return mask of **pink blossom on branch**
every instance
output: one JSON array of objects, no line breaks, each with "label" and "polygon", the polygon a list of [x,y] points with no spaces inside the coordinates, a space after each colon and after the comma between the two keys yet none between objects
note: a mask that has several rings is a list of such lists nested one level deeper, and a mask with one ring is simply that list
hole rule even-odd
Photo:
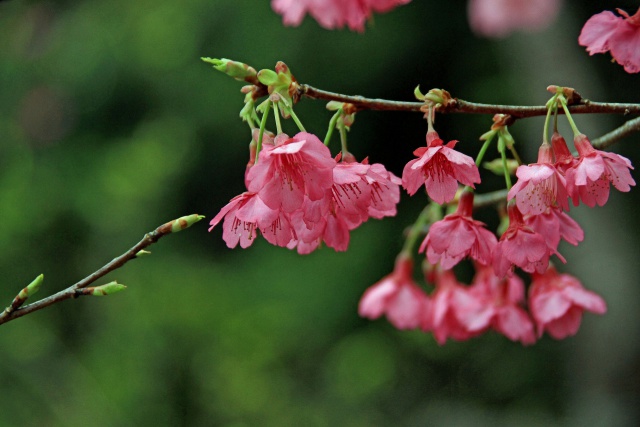
[{"label": "pink blossom on branch", "polygon": [[632,177],[630,171],[633,167],[629,159],[617,154],[594,149],[586,135],[580,134],[574,138],[574,144],[580,157],[566,172],[568,187],[573,203],[577,206],[580,201],[591,208],[597,205],[602,206],[607,202],[611,183],[618,191],[626,192],[630,191],[630,186],[634,186],[635,182]]},{"label": "pink blossom on branch", "polygon": [[467,256],[484,265],[490,265],[492,260],[492,251],[497,243],[497,239],[494,234],[485,228],[485,224],[472,218],[473,201],[474,197],[472,192],[465,191],[461,195],[457,210],[454,214],[448,215],[443,219],[432,224],[420,248],[420,252],[426,251],[426,256],[430,263],[435,264],[439,261],[442,269],[450,269]]},{"label": "pink blossom on branch", "polygon": [[359,303],[358,311],[360,316],[375,319],[385,314],[390,323],[399,329],[413,329],[423,324],[429,309],[430,301],[426,294],[420,289],[413,279],[413,259],[401,253],[397,258],[393,272],[366,290]]},{"label": "pink blossom on branch", "polygon": [[468,7],[468,15],[471,28],[477,35],[494,38],[504,37],[516,30],[536,30],[544,28],[555,19],[562,4],[562,0],[469,0]]},{"label": "pink blossom on branch", "polygon": [[554,339],[562,339],[576,334],[580,325],[583,311],[589,311],[598,314],[604,314],[607,309],[605,301],[598,295],[593,292],[584,289],[576,278],[567,274],[560,274],[552,267],[543,274],[534,276],[529,292],[529,307],[537,326],[538,337],[546,330]]},{"label": "pink blossom on branch", "polygon": [[634,16],[629,16],[627,12],[617,9],[622,18],[609,11],[602,12],[591,17],[584,25],[578,39],[579,44],[586,47],[590,55],[609,51],[614,59],[623,66],[625,71],[629,73],[636,73],[640,72],[640,32],[640,8]]},{"label": "pink blossom on branch", "polygon": [[436,132],[427,132],[427,146],[416,149],[414,153],[418,158],[408,162],[403,171],[402,182],[403,186],[410,195],[414,195],[423,184],[429,196],[437,203],[441,204],[451,201],[454,197],[458,188],[458,183],[475,188],[473,184],[481,182],[478,168],[472,158],[455,150],[456,140],[451,141],[445,145]]},{"label": "pink blossom on branch", "polygon": [[327,29],[338,29],[347,26],[352,30],[362,32],[366,21],[371,17],[373,12],[382,13],[388,12],[397,6],[408,4],[412,0],[272,0],[271,5],[274,10],[283,16],[284,25],[299,26],[307,12],[323,27]]}]

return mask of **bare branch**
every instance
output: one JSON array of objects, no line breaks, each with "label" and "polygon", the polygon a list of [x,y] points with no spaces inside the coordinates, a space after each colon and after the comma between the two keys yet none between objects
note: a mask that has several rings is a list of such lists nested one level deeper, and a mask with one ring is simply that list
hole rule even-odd
[{"label": "bare branch", "polygon": [[627,121],[626,123],[612,131],[592,141],[593,146],[598,149],[603,149],[612,145],[621,139],[633,133],[640,131],[640,117]]},{"label": "bare branch", "polygon": [[[143,239],[127,251],[88,276],[71,286],[50,296],[31,304],[20,307],[27,297],[22,298],[18,307],[14,307],[15,301],[0,314],[0,325],[15,319],[68,299],[75,298],[85,295],[98,295],[93,288],[89,293],[82,290],[97,280],[109,273],[124,266],[126,263],[136,258],[138,254],[146,248],[157,242],[161,237],[187,228],[205,217],[195,214],[176,219],[166,223],[158,227],[153,231],[146,234]],[[23,292],[16,297],[18,299]],[[106,293],[100,293],[102,296]]]}]

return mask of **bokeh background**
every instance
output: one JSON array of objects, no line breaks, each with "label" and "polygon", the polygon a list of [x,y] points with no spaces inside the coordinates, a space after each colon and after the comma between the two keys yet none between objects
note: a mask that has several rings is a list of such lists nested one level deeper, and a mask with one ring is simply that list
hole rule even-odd
[{"label": "bokeh background", "polygon": [[[432,426],[634,426],[640,424],[640,325],[638,189],[624,195],[613,191],[607,206],[598,209],[578,208],[571,211],[587,232],[584,244],[560,248],[569,262],[562,269],[581,277],[586,287],[604,295],[610,311],[604,316],[585,315],[579,335],[559,342],[546,337],[527,349],[491,332],[467,342],[438,346],[429,334],[397,331],[384,320],[370,322],[357,316],[357,301],[366,288],[390,272],[402,242],[402,230],[415,219],[427,198],[403,196],[397,218],[368,222],[353,232],[349,251],[338,254],[325,249],[304,257],[259,240],[248,250],[227,250],[219,228],[208,234],[206,223],[229,199],[243,191],[243,176],[250,134],[237,115],[242,106],[241,85],[199,61],[201,56],[234,58],[262,69],[285,60],[299,81],[332,91],[411,101],[414,86],[447,88],[453,95],[470,101],[540,105],[548,98],[547,84],[575,86],[587,99],[640,103],[640,75],[628,75],[606,55],[591,57],[576,43],[580,28],[589,16],[613,5],[635,12],[637,1],[567,1],[560,15],[544,32],[517,34],[498,41],[476,38],[468,28],[465,1],[415,1],[390,13],[376,16],[364,34],[324,30],[308,17],[299,28],[285,28],[266,0],[12,1],[0,2],[0,301],[7,305],[20,288],[44,272],[43,296],[67,287],[126,250],[157,225],[181,215],[201,212],[208,220],[151,247],[152,255],[130,263],[105,278],[129,285],[127,291],[110,297],[67,301],[0,327],[0,426]],[[381,162],[398,175],[424,137],[426,125],[419,114],[362,112],[350,132],[350,149],[358,156]],[[479,137],[492,124],[489,116],[438,116],[437,128],[444,139],[459,139],[461,150],[475,156]],[[524,157],[533,162],[541,139],[542,119],[529,119],[510,128]],[[303,100],[296,109],[308,129],[324,136],[330,115],[321,101]],[[580,129],[594,138],[624,123],[623,116],[577,116]],[[640,162],[640,135],[629,136],[612,149]],[[495,224],[490,208],[479,214]],[[487,177],[486,192],[500,180]]]}]

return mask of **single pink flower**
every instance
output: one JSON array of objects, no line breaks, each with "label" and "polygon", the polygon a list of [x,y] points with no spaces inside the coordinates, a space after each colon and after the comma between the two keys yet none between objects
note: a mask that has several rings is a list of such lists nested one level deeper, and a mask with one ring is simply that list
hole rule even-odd
[{"label": "single pink flower", "polygon": [[614,59],[620,64],[624,66],[624,70],[628,73],[636,73],[640,72],[640,32],[640,8],[634,16],[629,16],[627,12],[617,8],[618,13],[623,17],[616,16],[612,11],[605,11],[591,17],[584,25],[578,39],[579,44],[586,47],[590,55],[609,51]]},{"label": "single pink flower", "polygon": [[426,256],[430,263],[435,264],[439,262],[443,269],[450,269],[467,256],[487,266],[492,260],[492,251],[497,243],[497,239],[494,234],[486,229],[484,223],[474,220],[472,216],[474,193],[465,190],[461,195],[457,210],[454,214],[448,215],[443,219],[432,224],[420,248],[420,252],[426,251]]},{"label": "single pink flower", "polygon": [[402,182],[403,186],[411,196],[424,184],[428,194],[435,202],[440,204],[448,202],[453,199],[458,188],[458,183],[475,188],[473,184],[481,182],[478,169],[472,158],[453,149],[458,141],[451,141],[445,145],[435,132],[427,132],[427,146],[416,149],[414,153],[418,158],[408,162],[403,171]]},{"label": "single pink flower", "polygon": [[[432,330],[436,341],[441,345],[445,344],[447,339],[451,338],[457,341],[464,341],[480,334],[485,330],[487,326],[482,318],[490,315],[481,301],[474,295],[468,292],[468,289],[460,284],[451,270],[442,270],[436,277],[436,290],[432,296],[431,310],[428,319],[422,329],[425,331]],[[476,313],[475,322],[470,322],[469,312]]]},{"label": "single pink flower", "polygon": [[385,314],[389,322],[399,329],[413,329],[422,324],[429,302],[426,295],[413,280],[413,261],[410,256],[400,254],[396,260],[394,271],[366,290],[359,303],[358,311],[360,316],[375,319]]},{"label": "single pink flower", "polygon": [[522,215],[514,203],[510,202],[508,206],[509,221],[509,225],[496,246],[493,253],[493,265],[495,273],[500,277],[504,276],[510,271],[513,266],[517,266],[530,273],[536,271],[541,273],[547,270],[549,260],[550,252],[544,237],[525,225]]},{"label": "single pink flower", "polygon": [[[551,140],[552,147],[555,160],[554,166],[564,175],[566,181],[566,171],[578,162],[578,161],[572,154],[568,147],[564,138],[556,131],[554,131]],[[567,189],[569,185],[567,182]]]},{"label": "single pink flower", "polygon": [[285,25],[299,26],[307,12],[323,27],[328,29],[343,28],[346,24],[351,30],[364,32],[364,22],[371,17],[372,12],[384,13],[398,6],[408,3],[412,0],[272,0],[271,5],[274,10],[283,16],[283,21]]},{"label": "single pink flower", "polygon": [[553,164],[553,155],[552,146],[546,142],[541,145],[538,155],[538,162],[534,164],[519,166],[516,173],[518,180],[508,193],[508,200],[515,198],[518,208],[523,215],[531,214],[537,215],[545,211],[548,207],[553,206],[557,203],[560,207],[566,210],[569,210],[568,195],[565,178]]},{"label": "single pink flower", "polygon": [[367,183],[370,187],[371,201],[368,207],[368,216],[378,219],[397,215],[397,211],[396,207],[400,199],[400,191],[399,187],[402,183],[401,179],[396,176],[387,170],[382,164],[376,163],[369,165],[371,166],[364,178]]},{"label": "single pink flower", "polygon": [[575,246],[584,239],[584,233],[579,224],[557,206],[550,207],[544,212],[538,215],[528,215],[524,216],[525,225],[544,237],[550,251],[556,254],[565,263],[564,259],[557,251],[561,238]]},{"label": "single pink flower", "polygon": [[584,289],[579,281],[574,277],[567,274],[560,274],[552,267],[542,275],[534,275],[529,292],[529,307],[537,326],[538,337],[546,330],[554,339],[562,339],[576,334],[580,325],[583,311],[589,311],[598,314],[604,314],[607,309],[605,301],[595,293]]},{"label": "single pink flower", "polygon": [[305,195],[312,201],[322,199],[333,184],[333,169],[336,164],[327,147],[314,135],[305,132],[301,132],[291,138],[284,134],[276,136],[274,145],[263,145],[256,164],[252,166],[247,175],[248,190],[257,194],[270,208],[290,213],[302,207]]},{"label": "single pink flower", "polygon": [[574,138],[574,143],[579,155],[578,161],[570,168],[566,172],[569,192],[573,200],[574,205],[578,205],[580,201],[591,208],[597,204],[602,207],[609,198],[610,182],[618,190],[624,192],[630,191],[630,186],[634,186],[635,182],[632,177],[630,171],[633,167],[629,159],[619,155],[594,149],[586,135],[580,134]]},{"label": "single pink flower", "polygon": [[526,345],[533,344],[536,340],[533,323],[527,312],[520,306],[524,301],[524,282],[516,275],[503,278],[498,278],[491,267],[477,265],[474,280],[468,291],[476,301],[475,307],[469,307],[462,311],[458,316],[460,320],[470,330],[485,330],[490,327],[514,341],[520,341]]},{"label": "single pink flower", "polygon": [[264,238],[272,244],[284,247],[293,239],[292,231],[287,217],[280,211],[271,209],[254,193],[245,192],[231,200],[210,222],[209,232],[224,218],[223,229],[223,239],[229,248],[234,248],[239,243],[242,248],[247,248],[252,244],[257,235],[259,229]]},{"label": "single pink flower", "polygon": [[471,28],[478,35],[486,37],[497,38],[505,37],[515,30],[538,30],[545,27],[554,20],[560,8],[561,0],[470,0],[468,4],[468,15]]}]

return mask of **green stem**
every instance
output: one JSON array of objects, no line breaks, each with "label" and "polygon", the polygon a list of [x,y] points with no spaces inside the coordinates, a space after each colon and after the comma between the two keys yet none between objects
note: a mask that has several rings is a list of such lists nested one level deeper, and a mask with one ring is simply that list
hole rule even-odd
[{"label": "green stem", "polygon": [[[557,110],[557,105],[555,102],[551,102],[549,105],[546,116],[543,129],[543,143],[548,143],[548,132],[549,126],[552,110]],[[557,95],[554,95],[552,99],[557,97]]]},{"label": "green stem", "polygon": [[274,109],[274,118],[275,118],[277,134],[281,134],[282,132],[282,128],[280,118],[280,113],[277,105],[274,101],[272,104]]},{"label": "green stem", "polygon": [[251,117],[247,117],[247,120],[246,120],[248,124],[252,130],[256,128],[255,123]]},{"label": "green stem", "polygon": [[559,99],[564,111],[568,121],[573,131],[575,137],[581,134],[581,133],[578,129],[572,117],[566,104],[566,99],[562,96],[560,96]]},{"label": "green stem", "polygon": [[477,167],[479,167],[487,150],[488,149],[490,144],[495,136],[495,134],[489,138],[485,141],[478,154],[475,162]]},{"label": "green stem", "polygon": [[340,109],[336,111],[336,112],[331,119],[329,123],[329,126],[324,141],[324,145],[327,146],[329,145],[330,141],[338,119],[344,110]]},{"label": "green stem", "polygon": [[341,144],[342,155],[342,159],[344,159],[348,152],[347,145],[347,136],[346,129],[343,122],[339,122],[337,126],[340,134]]},{"label": "green stem", "polygon": [[261,150],[264,132],[266,127],[266,123],[271,107],[271,103],[267,103],[266,107],[261,120],[260,126],[259,137],[257,142],[255,164],[258,164],[259,154]]},{"label": "green stem", "polygon": [[301,132],[306,132],[305,128],[304,127],[295,113],[294,114],[293,108],[287,105],[286,108],[288,113],[289,113]]},{"label": "green stem", "polygon": [[501,150],[501,154],[504,173],[505,181],[507,189],[508,190],[510,190],[512,186],[511,178],[508,170],[507,161],[506,150]]},{"label": "green stem", "polygon": [[511,146],[509,149],[513,156],[516,161],[517,161],[518,165],[522,165],[523,163],[521,159],[514,146]]},{"label": "green stem", "polygon": [[410,229],[402,249],[402,252],[406,253],[407,255],[412,256],[419,237],[422,235],[424,228],[431,218],[432,208],[431,203],[427,204],[418,217],[416,221]]}]

